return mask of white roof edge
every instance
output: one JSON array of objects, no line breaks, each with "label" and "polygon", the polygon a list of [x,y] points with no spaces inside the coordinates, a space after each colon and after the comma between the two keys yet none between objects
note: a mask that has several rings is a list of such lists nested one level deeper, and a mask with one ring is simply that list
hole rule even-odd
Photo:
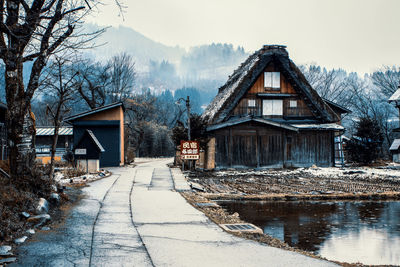
[{"label": "white roof edge", "polygon": [[400,99],[400,88],[398,89],[397,89],[393,95],[388,99],[388,102],[397,101],[399,101]]},{"label": "white roof edge", "polygon": [[346,129],[342,126],[338,124],[334,123],[329,123],[325,124],[293,124],[291,125],[299,129],[313,129],[330,130],[342,130]]}]

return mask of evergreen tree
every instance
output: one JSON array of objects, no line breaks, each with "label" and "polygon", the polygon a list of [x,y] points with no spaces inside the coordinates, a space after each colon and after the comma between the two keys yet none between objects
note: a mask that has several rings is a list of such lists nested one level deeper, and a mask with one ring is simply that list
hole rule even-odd
[{"label": "evergreen tree", "polygon": [[347,146],[348,150],[349,159],[354,162],[365,164],[369,164],[380,157],[380,150],[383,140],[383,134],[378,122],[376,120],[366,117],[362,117],[356,126],[356,132],[355,136],[351,139]]}]

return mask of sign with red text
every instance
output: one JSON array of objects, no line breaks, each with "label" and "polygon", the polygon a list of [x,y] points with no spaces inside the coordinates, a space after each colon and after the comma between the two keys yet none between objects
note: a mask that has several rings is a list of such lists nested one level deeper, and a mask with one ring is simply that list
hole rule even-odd
[{"label": "sign with red text", "polygon": [[198,160],[199,158],[199,143],[196,141],[181,141],[180,149],[181,151],[181,158],[185,160]]}]

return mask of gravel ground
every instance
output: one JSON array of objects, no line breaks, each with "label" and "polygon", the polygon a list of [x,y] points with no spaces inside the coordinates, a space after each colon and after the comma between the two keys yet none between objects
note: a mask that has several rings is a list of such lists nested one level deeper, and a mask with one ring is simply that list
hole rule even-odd
[{"label": "gravel ground", "polygon": [[319,199],[342,198],[400,198],[400,171],[391,167],[383,167],[379,168],[309,168],[256,171],[239,171],[235,170],[227,171],[203,172],[191,172],[187,174],[189,182],[200,184],[204,188],[205,192],[204,196],[211,198],[250,198],[254,199],[261,198],[315,198]]}]

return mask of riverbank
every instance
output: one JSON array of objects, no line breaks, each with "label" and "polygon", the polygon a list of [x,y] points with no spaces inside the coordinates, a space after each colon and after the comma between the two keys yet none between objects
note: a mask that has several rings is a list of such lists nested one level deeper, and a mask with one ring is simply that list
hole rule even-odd
[{"label": "riverbank", "polygon": [[[213,221],[218,224],[235,223],[247,223],[240,218],[240,214],[236,213],[231,214],[216,204],[215,200],[263,201],[276,200],[280,201],[313,200],[396,200],[400,199],[400,171],[396,165],[374,168],[309,168],[273,170],[232,170],[208,172],[202,172],[198,171],[185,173],[188,180],[195,192],[186,192],[182,194],[192,205],[203,212]],[[292,247],[280,240],[265,234],[258,234],[236,233],[236,235],[261,242],[275,247],[298,252],[311,257],[322,258],[316,254]],[[335,262],[343,266],[365,266],[360,263],[353,263]]]}]

